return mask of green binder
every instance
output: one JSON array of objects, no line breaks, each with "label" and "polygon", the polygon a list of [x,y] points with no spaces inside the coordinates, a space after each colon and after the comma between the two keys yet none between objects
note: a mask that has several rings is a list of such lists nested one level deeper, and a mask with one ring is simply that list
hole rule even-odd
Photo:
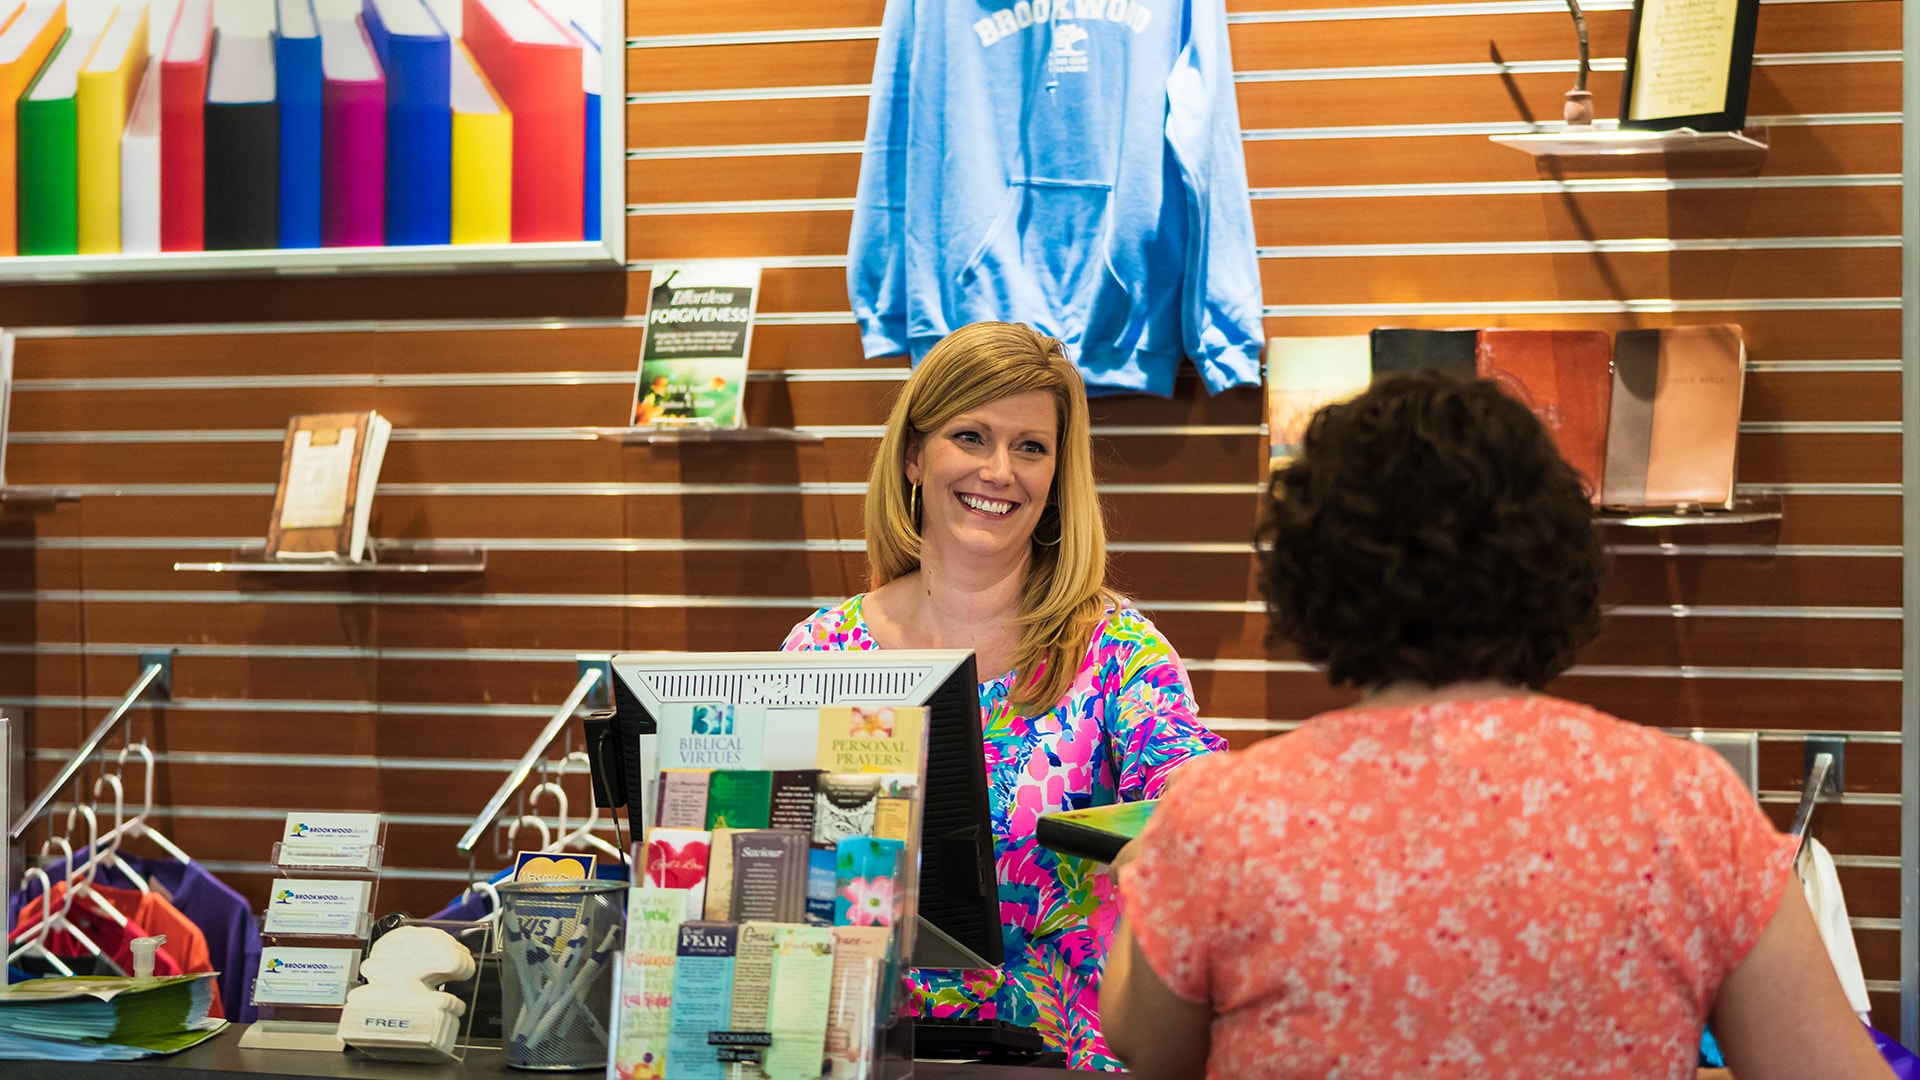
[{"label": "green binder", "polygon": [[78,250],[77,75],[94,40],[94,35],[76,35],[69,29],[18,102],[18,250],[22,256],[76,254]]}]

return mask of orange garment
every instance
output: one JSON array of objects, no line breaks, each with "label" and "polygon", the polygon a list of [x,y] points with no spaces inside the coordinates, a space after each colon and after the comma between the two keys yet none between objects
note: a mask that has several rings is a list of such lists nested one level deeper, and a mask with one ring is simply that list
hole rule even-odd
[{"label": "orange garment", "polygon": [[1510,698],[1323,713],[1294,732],[1238,753],[1190,762],[1143,832],[1138,859],[1122,871],[1122,891],[1131,929],[1149,965],[1172,992],[1215,1012],[1207,1074],[1215,1078],[1454,1076],[1532,1078],[1570,1073],[1615,1077],[1693,1078],[1700,1030],[1726,976],[1748,954],[1791,883],[1795,842],[1780,834],[1722,758],[1703,748],[1553,697]]},{"label": "orange garment", "polygon": [[[134,939],[151,935],[144,923],[130,917],[125,927],[115,922],[83,897],[77,897],[67,913],[68,920],[89,937],[121,969],[130,973],[133,969],[130,943]],[[73,936],[62,929],[56,929],[46,938],[45,947],[57,956],[75,958],[90,955]],[[35,897],[22,909],[10,940],[17,941],[40,923],[43,917],[43,897]],[[156,950],[154,974],[163,976],[182,974],[181,968],[169,950],[164,946]],[[62,903],[67,889],[66,881],[54,883],[51,900],[56,908]]]},{"label": "orange garment", "polygon": [[[165,947],[179,964],[182,973],[215,972],[205,936],[198,926],[186,917],[159,891],[150,892],[95,885],[94,890],[132,920],[146,927],[151,933],[167,935]],[[217,983],[213,984],[213,998],[209,1016],[225,1018]]]}]

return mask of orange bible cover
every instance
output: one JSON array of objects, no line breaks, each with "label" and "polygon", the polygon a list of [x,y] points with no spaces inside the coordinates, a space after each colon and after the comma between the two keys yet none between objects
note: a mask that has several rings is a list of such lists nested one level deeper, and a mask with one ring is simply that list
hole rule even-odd
[{"label": "orange bible cover", "polygon": [[372,497],[392,425],[377,413],[376,412],[316,414],[295,417],[290,421],[283,446],[283,461],[266,548],[268,558],[340,558],[359,563],[366,557]]},{"label": "orange bible cover", "polygon": [[1604,494],[1605,504],[1630,507],[1703,506],[1729,508],[1733,501],[1737,442],[1744,387],[1745,355],[1740,326],[1727,324],[1621,331],[1616,338]]},{"label": "orange bible cover", "polygon": [[1594,503],[1601,501],[1608,431],[1609,406],[1613,385],[1610,338],[1605,331],[1509,329],[1497,328],[1480,330],[1476,360],[1477,375],[1495,382],[1505,391],[1527,405],[1547,427],[1561,455],[1585,478]]}]

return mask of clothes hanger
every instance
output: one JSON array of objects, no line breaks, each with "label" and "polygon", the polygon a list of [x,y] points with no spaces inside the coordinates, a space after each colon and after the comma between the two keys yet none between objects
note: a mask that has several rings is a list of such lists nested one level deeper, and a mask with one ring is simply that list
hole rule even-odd
[{"label": "clothes hanger", "polygon": [[[97,816],[91,805],[76,804],[68,810],[66,822],[67,834],[60,842],[66,851],[68,871],[66,878],[69,898],[79,896],[88,901],[91,907],[122,928],[129,925],[128,918],[91,888],[102,860],[98,856],[100,841]],[[71,839],[76,816],[85,821],[88,831],[88,857],[77,869],[74,864],[74,850]]]},{"label": "clothes hanger", "polygon": [[[45,947],[46,938],[56,929],[65,932],[83,949],[98,960],[111,973],[124,976],[126,972],[83,930],[72,922],[69,916],[76,897],[76,890],[70,886],[65,892],[57,909],[50,903],[54,885],[42,867],[30,867],[27,877],[37,877],[42,884],[42,928],[36,936],[40,952],[57,968],[67,966],[51,958],[53,953]],[[40,847],[40,859],[47,860],[56,845],[62,850],[66,865],[73,866],[74,848],[65,836],[49,837]],[[9,960],[15,959],[15,954],[10,953]]]},{"label": "clothes hanger", "polygon": [[[563,788],[556,782],[549,780],[538,784],[529,791],[526,808],[531,812],[543,794],[552,796],[557,805],[557,813],[556,824],[552,834],[564,839],[568,833],[569,799]],[[561,850],[550,841],[548,831],[542,828],[543,841],[540,850],[545,851]]]},{"label": "clothes hanger", "polygon": [[533,850],[544,851],[549,849],[551,835],[546,821],[536,815],[523,815],[509,823],[506,837],[509,850],[516,852],[523,850],[515,843],[518,830],[524,825],[536,828],[540,835],[540,846]]},{"label": "clothes hanger", "polygon": [[[131,864],[119,856],[119,843],[127,833],[129,821],[125,814],[125,794],[122,779],[118,772],[104,773],[93,782],[92,795],[94,802],[98,803],[102,786],[108,786],[113,794],[114,826],[99,838],[89,855],[89,864],[93,867],[106,866],[117,871],[125,877],[143,894],[152,892],[151,885]],[[69,877],[76,872],[70,867]]]},{"label": "clothes hanger", "polygon": [[149,746],[143,740],[122,747],[117,760],[123,768],[130,753],[141,757],[144,768],[144,783],[141,809],[127,825],[129,834],[149,840],[164,853],[183,865],[192,865],[194,859],[147,821],[153,809],[156,765],[155,758]]},{"label": "clothes hanger", "polygon": [[[556,848],[563,851],[577,845],[589,847],[612,856],[624,865],[629,861],[629,856],[614,845],[598,835],[594,830],[597,825],[600,811],[597,801],[589,800],[590,809],[588,816],[580,826],[570,832],[564,832],[556,842]],[[555,773],[555,785],[564,783],[569,767],[576,762],[587,767],[590,775],[592,764],[585,751],[573,751],[561,759]]]},{"label": "clothes hanger", "polygon": [[[46,948],[45,943],[53,928],[52,910],[48,910],[37,925],[28,930],[22,938],[18,946],[8,953],[7,959],[9,963],[27,956],[36,956],[44,960],[55,970],[66,976],[74,976],[74,971],[63,960]],[[48,874],[40,866],[29,866],[22,878],[22,887],[26,888],[29,884],[37,881],[42,890],[40,894],[43,904],[51,908],[52,883]]]}]

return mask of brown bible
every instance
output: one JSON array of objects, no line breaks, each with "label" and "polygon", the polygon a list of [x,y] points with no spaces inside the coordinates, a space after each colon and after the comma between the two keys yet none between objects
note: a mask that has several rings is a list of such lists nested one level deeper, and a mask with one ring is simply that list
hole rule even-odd
[{"label": "brown bible", "polygon": [[1478,376],[1495,382],[1505,391],[1527,405],[1547,427],[1561,456],[1584,477],[1593,502],[1600,503],[1603,486],[1610,399],[1613,387],[1610,338],[1605,331],[1509,329],[1482,329],[1478,339],[1477,368]]},{"label": "brown bible", "polygon": [[283,559],[341,559],[357,563],[366,559],[372,498],[392,424],[376,412],[301,415],[290,420],[283,445],[283,459],[266,546],[267,557]]},{"label": "brown bible", "polygon": [[1615,341],[1614,372],[1603,501],[1608,505],[1637,508],[1682,506],[1731,507],[1734,494],[1737,440],[1744,388],[1745,356],[1740,326],[1727,324],[1621,331]]}]

